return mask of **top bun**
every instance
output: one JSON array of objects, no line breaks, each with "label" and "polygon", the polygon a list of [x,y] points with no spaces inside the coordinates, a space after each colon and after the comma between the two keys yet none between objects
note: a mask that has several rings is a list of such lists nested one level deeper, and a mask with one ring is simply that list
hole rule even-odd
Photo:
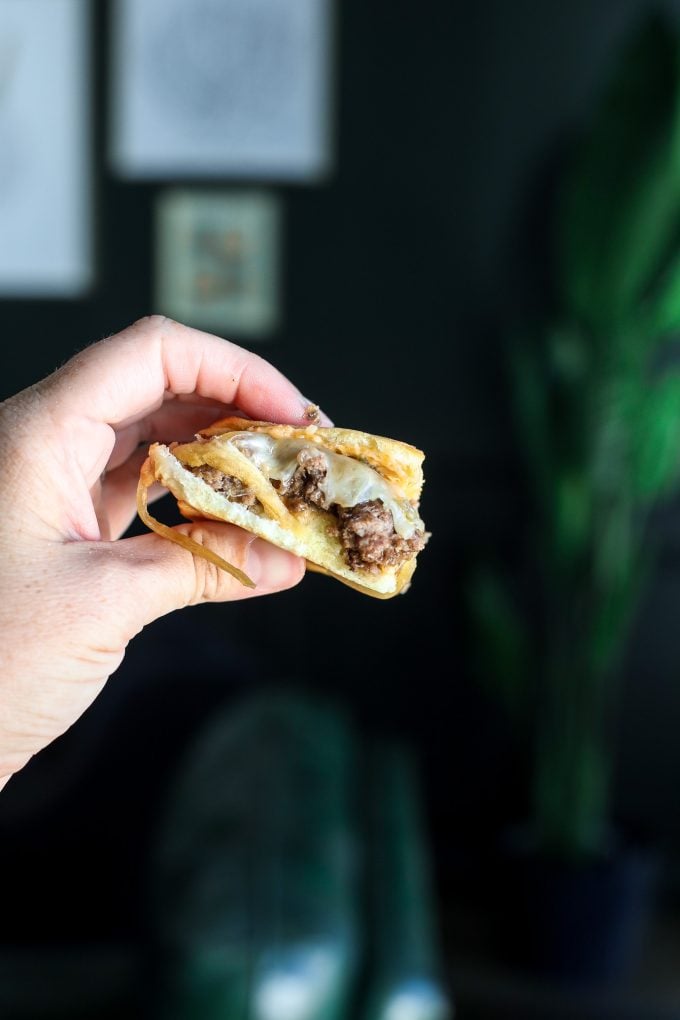
[{"label": "top bun", "polygon": [[374,468],[393,485],[399,496],[417,502],[423,488],[423,451],[409,444],[400,441],[347,428],[324,427],[313,424],[301,427],[251,420],[233,416],[218,420],[198,434],[205,439],[224,434],[242,431],[264,432],[276,438],[295,438],[318,444],[337,453],[362,460]]}]

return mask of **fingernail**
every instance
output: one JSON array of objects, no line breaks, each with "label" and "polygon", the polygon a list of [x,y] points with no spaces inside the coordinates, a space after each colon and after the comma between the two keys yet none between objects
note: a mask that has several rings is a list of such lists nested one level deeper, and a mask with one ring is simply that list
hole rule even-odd
[{"label": "fingernail", "polygon": [[326,427],[332,427],[334,422],[320,409],[318,405],[302,396],[303,408],[301,417],[310,424],[317,424]]},{"label": "fingernail", "polygon": [[277,590],[290,587],[299,581],[303,572],[300,559],[292,554],[261,539],[255,539],[249,547],[245,571],[258,587],[270,590]]}]

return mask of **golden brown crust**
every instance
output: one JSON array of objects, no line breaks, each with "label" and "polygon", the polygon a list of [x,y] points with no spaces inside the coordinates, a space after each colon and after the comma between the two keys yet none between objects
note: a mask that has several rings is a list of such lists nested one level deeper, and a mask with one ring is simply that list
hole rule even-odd
[{"label": "golden brown crust", "polygon": [[390,592],[382,593],[376,591],[365,585],[350,579],[310,561],[306,561],[308,569],[336,579],[358,591],[380,599],[388,599],[407,590],[416,567],[416,562],[415,558],[403,564],[396,576],[394,589]]}]

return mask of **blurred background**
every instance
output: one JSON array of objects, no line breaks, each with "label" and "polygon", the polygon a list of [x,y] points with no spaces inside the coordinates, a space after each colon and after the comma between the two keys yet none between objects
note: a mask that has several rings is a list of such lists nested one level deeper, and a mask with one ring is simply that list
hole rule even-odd
[{"label": "blurred background", "polygon": [[230,338],[271,360],[338,423],[404,440],[426,451],[422,515],[432,534],[408,594],[380,603],[313,573],[295,590],[260,601],[191,608],[146,628],[88,715],[12,780],[0,798],[0,860],[6,883],[0,938],[0,1017],[384,1018],[389,1019],[680,1018],[680,628],[680,375],[680,2],[515,0],[342,3],[337,0],[0,0],[0,254],[1,394],[6,397],[50,372],[80,348],[156,311]]}]

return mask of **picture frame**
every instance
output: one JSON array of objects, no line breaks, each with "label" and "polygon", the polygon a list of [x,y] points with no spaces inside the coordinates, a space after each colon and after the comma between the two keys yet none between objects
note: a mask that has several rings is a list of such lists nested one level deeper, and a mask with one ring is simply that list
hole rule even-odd
[{"label": "picture frame", "polygon": [[0,298],[77,298],[92,287],[94,272],[92,257],[92,183],[90,143],[89,31],[91,14],[89,0],[2,0],[0,7],[0,239]]},{"label": "picture frame", "polygon": [[333,0],[190,0],[113,0],[110,156],[114,172],[123,179],[179,180],[208,178],[310,182],[329,176],[332,165]]},{"label": "picture frame", "polygon": [[281,209],[278,195],[264,190],[168,188],[160,192],[156,206],[156,227],[155,298],[157,310],[187,324],[238,339],[259,340],[271,337],[281,323],[280,257],[281,237]]}]

